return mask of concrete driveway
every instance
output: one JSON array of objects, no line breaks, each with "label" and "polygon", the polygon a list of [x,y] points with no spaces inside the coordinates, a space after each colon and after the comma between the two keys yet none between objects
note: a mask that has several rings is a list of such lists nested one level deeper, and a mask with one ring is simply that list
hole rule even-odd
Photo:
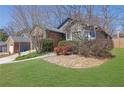
[{"label": "concrete driveway", "polygon": [[15,61],[15,58],[19,55],[17,54],[13,54],[15,55],[11,55],[6,57],[0,58],[0,64],[2,64],[11,63],[14,59]]}]

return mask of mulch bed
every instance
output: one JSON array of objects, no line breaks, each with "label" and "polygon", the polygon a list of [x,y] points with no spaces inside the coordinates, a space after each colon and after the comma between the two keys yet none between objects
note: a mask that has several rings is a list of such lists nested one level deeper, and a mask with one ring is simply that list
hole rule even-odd
[{"label": "mulch bed", "polygon": [[52,56],[44,58],[43,59],[51,63],[52,63],[62,66],[70,68],[89,68],[98,66],[106,62],[108,59],[101,59],[84,57],[77,55],[58,55],[60,56],[54,55],[56,56]]}]

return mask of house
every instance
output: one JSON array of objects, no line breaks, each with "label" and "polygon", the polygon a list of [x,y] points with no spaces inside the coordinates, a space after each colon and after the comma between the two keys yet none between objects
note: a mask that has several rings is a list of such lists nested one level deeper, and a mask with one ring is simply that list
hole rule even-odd
[{"label": "house", "polygon": [[124,31],[116,31],[118,32],[114,34],[113,37],[114,48],[124,48]]},{"label": "house", "polygon": [[0,41],[0,52],[7,52],[7,43],[2,41]]},{"label": "house", "polygon": [[89,39],[105,39],[110,38],[112,37],[99,26],[94,26],[86,24],[83,23],[83,22],[71,19],[72,18],[69,18],[63,22],[58,28],[58,29],[63,31],[66,35],[66,40],[77,40],[86,38]]},{"label": "house", "polygon": [[34,49],[34,48],[33,44],[34,46],[33,38],[37,37],[38,38],[44,37],[42,38],[46,39],[44,38],[49,38],[53,40],[54,42],[54,47],[57,46],[58,42],[62,40],[76,40],[85,39],[87,38],[88,40],[97,39],[109,39],[107,38],[111,39],[111,36],[100,27],[98,26],[94,26],[86,24],[83,23],[83,22],[71,19],[72,18],[68,18],[59,26],[57,27],[59,28],[55,28],[47,26],[40,26],[38,25],[34,26],[31,32],[32,38],[30,38],[24,35],[24,33],[20,33],[24,36],[9,36],[9,37],[5,44],[2,45],[2,42],[0,46],[3,47],[0,49],[4,50],[2,49],[4,46],[8,47],[6,48],[7,52],[12,53],[10,54],[22,52]]},{"label": "house", "polygon": [[[98,26],[91,26],[87,24],[85,24],[82,22],[76,20],[70,19],[72,18],[68,18],[61,24],[59,24],[61,25],[57,27],[59,28],[55,28],[46,26],[42,27],[44,26],[35,26],[32,31],[33,36],[37,36],[42,37],[39,35],[41,32],[43,32],[43,38],[50,38],[54,40],[54,45],[55,47],[58,43],[58,42],[64,39],[67,40],[77,40],[85,38],[90,39],[106,39],[110,38],[111,40],[111,36],[100,27]],[[42,29],[46,28],[45,29],[45,30]]]},{"label": "house", "polygon": [[39,38],[42,37],[42,34],[44,39],[47,38],[49,38],[53,40],[54,44],[54,47],[57,46],[58,42],[64,39],[65,39],[65,33],[61,30],[56,28],[45,26],[44,25],[44,29],[43,31],[43,27],[39,26],[34,26],[33,30],[32,31],[32,37],[36,37],[34,36],[38,37],[39,35]]},{"label": "house", "polygon": [[7,42],[6,40],[8,52],[11,54],[16,53],[23,52],[29,50],[30,50],[30,41],[31,41],[28,37],[22,36],[24,37],[20,36],[9,36]]},{"label": "house", "polygon": [[115,31],[118,32],[114,34],[113,37],[114,38],[124,38],[124,31]]}]

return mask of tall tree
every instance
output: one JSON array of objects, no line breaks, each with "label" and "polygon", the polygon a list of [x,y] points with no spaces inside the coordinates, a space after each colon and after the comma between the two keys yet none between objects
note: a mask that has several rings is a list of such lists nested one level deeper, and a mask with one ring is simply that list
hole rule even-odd
[{"label": "tall tree", "polygon": [[87,5],[85,6],[84,6],[86,10],[86,15],[87,21],[89,25],[93,25],[93,21],[94,11],[94,6],[92,5]]},{"label": "tall tree", "polygon": [[43,19],[42,21],[43,17],[43,14],[41,8],[43,7],[37,6],[15,6],[14,5],[13,10],[12,16],[13,22],[16,26],[16,29],[19,31],[24,30],[30,32],[33,26],[36,25],[42,25],[43,23]]},{"label": "tall tree", "polygon": [[105,5],[103,7],[102,5],[102,10],[103,24],[102,25],[106,32],[108,32],[111,36],[114,30],[115,30],[115,26],[114,22],[115,22],[117,15],[115,18],[115,15],[110,12],[109,7],[110,6]]}]

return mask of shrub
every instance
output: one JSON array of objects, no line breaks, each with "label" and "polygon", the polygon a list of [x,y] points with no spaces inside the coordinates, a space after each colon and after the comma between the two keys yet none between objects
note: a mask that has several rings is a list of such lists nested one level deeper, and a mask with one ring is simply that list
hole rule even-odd
[{"label": "shrub", "polygon": [[61,55],[68,55],[73,53],[72,50],[73,50],[73,46],[69,45],[66,45],[62,47],[58,46],[55,48],[54,47],[54,51],[56,52],[57,55],[63,54]]},{"label": "shrub", "polygon": [[84,56],[88,56],[103,57],[109,57],[113,55],[109,52],[113,49],[113,44],[112,40],[103,39],[101,40],[95,39],[97,40],[84,41],[79,43],[79,54],[83,55]]},{"label": "shrub", "polygon": [[71,51],[70,52],[74,54],[78,53],[78,41],[69,41],[63,40],[59,42],[58,45],[58,46],[63,47],[67,48],[65,47],[71,47]]},{"label": "shrub", "polygon": [[59,46],[64,47],[62,46],[68,45],[72,45],[77,43],[77,41],[72,41],[68,40],[70,41],[64,40],[63,40],[59,42],[58,45]]},{"label": "shrub", "polygon": [[64,45],[66,46],[62,47],[62,52],[64,55],[68,55],[73,53],[73,46],[71,45]]},{"label": "shrub", "polygon": [[53,51],[53,40],[51,39],[43,39],[43,46],[42,47],[43,51],[48,51],[46,52],[50,51]]},{"label": "shrub", "polygon": [[111,39],[107,40],[109,39],[95,39],[97,40],[92,40],[76,41],[67,41],[63,40],[65,41],[60,41],[57,48],[55,48],[55,52],[58,54],[65,54],[63,55],[72,54],[77,54],[87,57],[92,57],[90,56],[99,57],[112,57],[112,54],[110,52],[113,48],[113,43]]},{"label": "shrub", "polygon": [[54,48],[54,53],[55,51],[57,55],[58,55],[62,54],[63,50],[62,51],[62,47],[58,46]]}]

